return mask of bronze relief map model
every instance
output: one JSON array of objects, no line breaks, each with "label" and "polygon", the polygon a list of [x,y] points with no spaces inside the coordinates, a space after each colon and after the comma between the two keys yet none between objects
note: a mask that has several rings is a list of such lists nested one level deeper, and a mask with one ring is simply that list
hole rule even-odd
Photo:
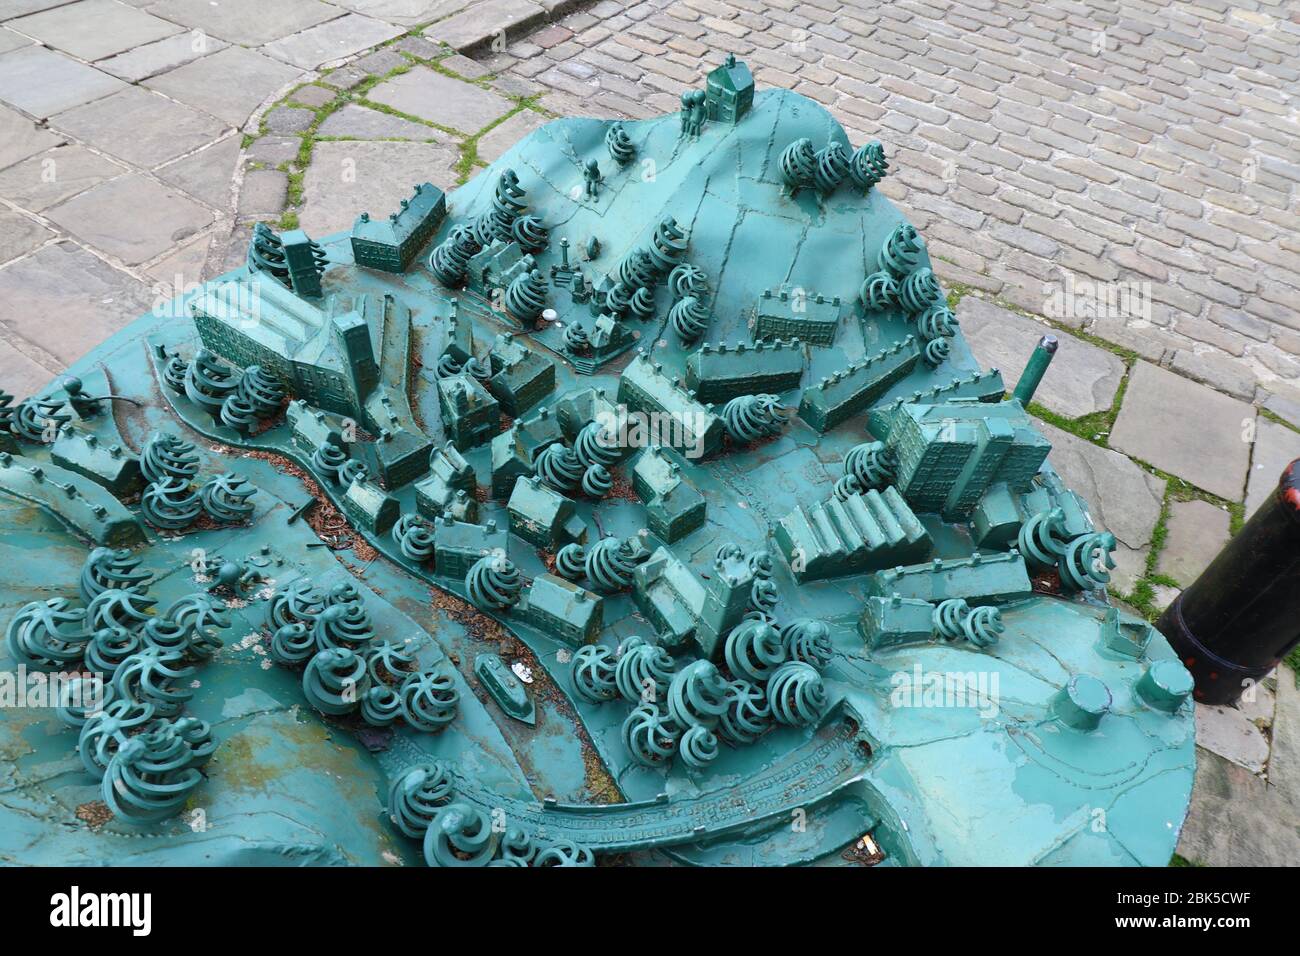
[{"label": "bronze relief map model", "polygon": [[0,408],[0,557],[6,568],[4,666],[47,687],[52,708],[0,711],[0,857],[13,863],[566,865],[759,864],[875,865],[988,864],[1164,865],[1171,857],[1190,798],[1194,765],[1192,678],[1158,631],[1106,599],[1114,542],[1049,465],[1050,445],[1024,410],[1056,349],[1047,336],[1016,383],[974,362],[918,233],[875,187],[890,171],[888,143],[853,144],[823,106],[791,91],[757,90],[746,64],[728,56],[673,114],[639,122],[568,118],[545,124],[453,193],[417,183],[397,210],[360,210],[351,232],[324,237],[257,226],[245,264],[126,326],[35,397]]}]

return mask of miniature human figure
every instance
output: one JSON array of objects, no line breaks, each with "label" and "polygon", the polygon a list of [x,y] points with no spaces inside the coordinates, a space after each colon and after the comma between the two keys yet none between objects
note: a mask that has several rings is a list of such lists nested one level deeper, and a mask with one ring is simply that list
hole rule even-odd
[{"label": "miniature human figure", "polygon": [[212,591],[223,588],[238,594],[247,586],[260,583],[264,580],[264,576],[260,570],[249,566],[246,562],[225,560],[218,565],[209,573],[212,581],[207,590]]},{"label": "miniature human figure", "polygon": [[117,400],[130,402],[131,404],[140,405],[138,401],[121,396],[110,394],[94,397],[88,396],[84,393],[82,380],[75,376],[66,376],[60,383],[67,397],[68,403],[82,420],[95,416],[100,410],[103,403]]},{"label": "miniature human figure", "polygon": [[73,375],[64,378],[61,384],[73,409],[80,418],[85,419],[93,416],[98,412],[100,399],[91,398],[84,395],[82,381]]},{"label": "miniature human figure", "polygon": [[692,90],[685,90],[681,95],[681,135],[685,136],[689,134],[693,109]]},{"label": "miniature human figure", "polygon": [[695,90],[690,95],[691,104],[688,135],[695,138],[700,135],[706,119],[706,93],[702,90]]},{"label": "miniature human figure", "polygon": [[603,180],[597,160],[593,158],[588,161],[584,169],[585,193],[588,198],[596,198],[599,193],[599,187]]}]

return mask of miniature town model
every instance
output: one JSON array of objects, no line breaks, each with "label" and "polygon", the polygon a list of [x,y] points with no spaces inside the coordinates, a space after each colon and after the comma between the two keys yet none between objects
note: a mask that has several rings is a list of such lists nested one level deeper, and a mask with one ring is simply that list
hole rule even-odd
[{"label": "miniature town model", "polygon": [[547,123],[452,193],[420,182],[394,210],[360,210],[352,231],[327,237],[257,227],[246,263],[118,332],[34,398],[0,401],[0,511],[5,669],[43,677],[50,709],[0,711],[6,795],[0,801],[0,858],[19,863],[477,865],[1165,865],[1177,842],[1195,771],[1192,679],[1159,633],[1106,598],[1114,541],[1051,468],[1050,445],[1025,410],[1055,348],[1045,337],[1019,383],[975,364],[919,234],[876,187],[889,172],[887,143],[852,143],[822,106],[788,90],[758,90],[746,65],[729,56],[673,115],[632,123],[573,118]]}]

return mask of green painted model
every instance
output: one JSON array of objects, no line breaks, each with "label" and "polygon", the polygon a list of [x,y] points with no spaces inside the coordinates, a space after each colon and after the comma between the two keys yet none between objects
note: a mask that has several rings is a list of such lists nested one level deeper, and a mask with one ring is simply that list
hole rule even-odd
[{"label": "green painted model", "polygon": [[877,188],[890,169],[881,143],[854,144],[820,105],[785,90],[756,92],[748,67],[729,56],[673,115],[635,123],[565,118],[542,127],[450,195],[425,182],[392,215],[362,210],[351,233],[321,237],[256,228],[246,264],[120,331],[32,400],[0,402],[0,554],[6,572],[0,725],[0,858],[17,863],[568,865],[1166,864],[1188,807],[1195,759],[1191,681],[1161,635],[1105,598],[1114,542],[1050,468],[1049,445],[1025,410],[1053,350],[1044,342],[1011,398],[999,373],[975,365],[918,234]]}]

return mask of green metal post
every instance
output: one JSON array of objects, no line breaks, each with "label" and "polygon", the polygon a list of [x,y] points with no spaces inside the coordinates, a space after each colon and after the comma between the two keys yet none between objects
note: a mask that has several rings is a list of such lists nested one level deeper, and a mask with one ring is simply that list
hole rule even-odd
[{"label": "green metal post", "polygon": [[1046,372],[1058,348],[1058,339],[1052,335],[1044,335],[1033,352],[1013,392],[1013,397],[1027,407]]}]

